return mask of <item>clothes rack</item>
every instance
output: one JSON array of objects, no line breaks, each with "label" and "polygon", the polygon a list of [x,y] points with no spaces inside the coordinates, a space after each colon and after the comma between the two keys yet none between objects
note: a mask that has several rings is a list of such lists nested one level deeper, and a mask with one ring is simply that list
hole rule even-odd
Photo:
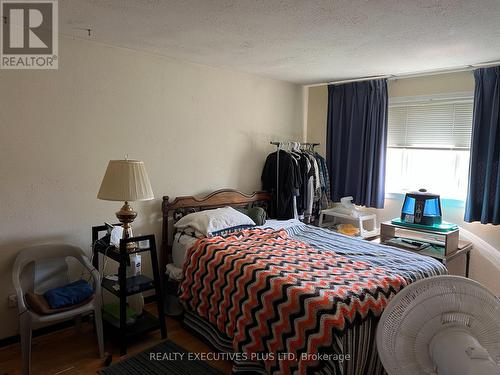
[{"label": "clothes rack", "polygon": [[313,147],[318,146],[321,144],[319,143],[299,142],[283,142],[271,141],[270,144],[273,145],[277,146],[277,147],[289,144],[297,143],[298,144],[301,146],[309,146],[315,148]]},{"label": "clothes rack", "polygon": [[[275,141],[271,141],[270,144],[276,146],[276,153],[275,157],[276,169],[276,180],[275,193],[276,195],[274,200],[276,212],[280,212],[280,209],[283,209],[282,205],[282,201],[280,199],[282,194],[288,195],[288,193],[281,191],[280,184],[280,176],[281,162],[282,156],[280,151],[286,152],[288,148],[292,152],[307,152],[305,151],[314,152],[315,147],[320,145],[320,143],[314,142],[305,142],[287,141],[283,142]],[[295,218],[303,219],[303,211],[299,210],[298,215],[297,212],[296,204],[294,199],[294,206]]]},{"label": "clothes rack", "polygon": [[[282,146],[291,145],[297,145],[300,147],[304,146],[311,147],[311,150],[313,150],[315,146],[319,146],[319,143],[300,142],[292,141],[283,142],[275,141],[271,141],[270,144],[273,145],[277,146],[277,151],[279,151],[280,150]],[[276,209],[280,208],[279,207],[279,152],[277,155],[277,163],[276,170],[277,174],[276,179]]]}]

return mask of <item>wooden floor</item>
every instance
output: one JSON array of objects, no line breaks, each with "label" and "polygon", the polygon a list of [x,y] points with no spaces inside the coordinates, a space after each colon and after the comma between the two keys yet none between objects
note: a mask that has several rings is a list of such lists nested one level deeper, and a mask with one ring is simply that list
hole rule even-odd
[{"label": "wooden floor", "polygon": [[[104,366],[103,361],[98,356],[97,341],[91,323],[83,323],[79,331],[74,327],[35,338],[32,343],[32,375],[56,375],[95,374]],[[191,352],[212,352],[211,348],[183,328],[178,320],[168,318],[167,323],[168,338],[180,346]],[[22,368],[20,344],[14,344],[0,349],[0,375],[7,375],[22,374]],[[127,356],[120,357],[118,348],[116,344],[107,340],[105,350],[112,355],[113,363],[142,351],[160,342],[161,338],[159,331],[137,339],[135,343],[129,346]],[[219,361],[209,363],[226,374],[231,374],[231,363],[226,361]],[[147,310],[154,312],[148,305]]]}]

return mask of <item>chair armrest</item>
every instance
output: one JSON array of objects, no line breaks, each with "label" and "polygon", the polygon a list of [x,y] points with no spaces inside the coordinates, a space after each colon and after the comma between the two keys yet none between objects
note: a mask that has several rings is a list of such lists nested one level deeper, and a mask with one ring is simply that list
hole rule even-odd
[{"label": "chair armrest", "polygon": [[16,294],[17,300],[18,309],[19,313],[23,313],[24,311],[28,310],[28,308],[25,302],[24,295],[22,290],[16,290]]},{"label": "chair armrest", "polygon": [[87,269],[92,276],[94,280],[95,287],[95,291],[96,295],[100,295],[101,293],[101,278],[100,274],[96,268],[91,264],[87,256],[82,252],[82,253],[78,258],[78,259],[83,266]]},{"label": "chair armrest", "polygon": [[19,313],[22,313],[28,309],[25,302],[24,297],[24,292],[20,280],[21,272],[25,262],[23,258],[16,258],[16,260],[13,267],[12,278],[13,285],[16,293],[18,309]]}]

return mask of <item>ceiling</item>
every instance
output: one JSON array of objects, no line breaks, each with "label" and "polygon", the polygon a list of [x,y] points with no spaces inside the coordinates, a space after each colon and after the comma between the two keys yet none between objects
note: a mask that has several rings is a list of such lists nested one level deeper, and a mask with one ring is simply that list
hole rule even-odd
[{"label": "ceiling", "polygon": [[[386,74],[400,74],[448,68],[500,59],[500,0],[281,0],[183,0],[59,0],[60,28],[62,34],[86,38],[113,45],[157,54],[206,65],[231,69],[302,84],[308,84],[348,78]],[[87,36],[86,28],[92,28],[91,37]]]}]

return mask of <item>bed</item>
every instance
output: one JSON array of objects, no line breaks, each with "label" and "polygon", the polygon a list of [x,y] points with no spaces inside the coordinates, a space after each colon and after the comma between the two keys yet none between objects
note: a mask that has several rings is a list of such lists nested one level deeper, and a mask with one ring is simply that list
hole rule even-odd
[{"label": "bed", "polygon": [[[385,373],[378,357],[375,341],[376,326],[381,313],[391,297],[408,284],[419,279],[446,273],[446,268],[431,258],[344,236],[325,229],[303,224],[298,221],[279,222],[270,220],[263,226],[239,231],[229,235],[197,239],[187,251],[179,293],[185,308],[183,323],[218,351],[231,354],[234,373],[311,374],[341,374],[364,375]],[[200,199],[190,196],[163,200],[163,237],[160,261],[162,268],[173,261],[172,251],[173,223],[190,213],[225,206],[240,207],[267,207],[271,196],[260,191],[249,195],[225,188]]]}]

